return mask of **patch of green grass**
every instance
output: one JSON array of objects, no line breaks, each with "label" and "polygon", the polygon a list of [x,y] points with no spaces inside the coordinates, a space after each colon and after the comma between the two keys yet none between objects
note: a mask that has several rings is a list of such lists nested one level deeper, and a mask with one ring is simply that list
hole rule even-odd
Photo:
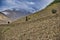
[{"label": "patch of green grass", "polygon": [[55,0],[54,3],[56,3],[60,2],[60,0]]},{"label": "patch of green grass", "polygon": [[60,3],[60,0],[56,0],[53,2],[48,6],[47,7],[51,6],[53,4]]},{"label": "patch of green grass", "polygon": [[50,4],[59,3],[60,3],[60,0],[56,0],[52,3]]}]

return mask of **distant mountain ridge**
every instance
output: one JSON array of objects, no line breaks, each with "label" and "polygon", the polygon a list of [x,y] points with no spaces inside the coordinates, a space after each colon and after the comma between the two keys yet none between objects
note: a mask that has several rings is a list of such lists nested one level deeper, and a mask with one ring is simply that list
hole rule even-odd
[{"label": "distant mountain ridge", "polygon": [[19,11],[13,10],[6,10],[2,12],[4,14],[8,17],[13,20],[16,20],[17,19],[25,16],[31,14],[29,11],[23,10],[17,10]]},{"label": "distant mountain ridge", "polygon": [[[33,1],[35,4],[33,5],[32,4],[31,5],[27,3],[28,7],[25,8],[24,6],[23,8],[20,7],[20,8],[18,7],[18,8],[8,9],[8,10],[2,11],[3,14],[5,14],[6,16],[9,17],[9,18],[14,21],[14,20],[17,20],[17,19],[27,16],[27,15],[34,14],[36,12],[40,11],[46,8],[49,4],[51,4],[54,0],[52,0],[50,1],[50,0],[47,1],[45,0],[44,1],[41,0],[40,3],[38,3],[39,1],[37,2],[36,1]],[[23,1],[25,3],[25,1]],[[45,2],[43,3],[43,2]],[[28,2],[28,1],[27,1]],[[22,5],[21,6],[22,6]],[[28,7],[29,7],[29,8]],[[27,9],[28,8],[28,9]]]},{"label": "distant mountain ridge", "polygon": [[0,12],[0,24],[8,24],[8,20],[9,22],[10,20],[7,16]]}]

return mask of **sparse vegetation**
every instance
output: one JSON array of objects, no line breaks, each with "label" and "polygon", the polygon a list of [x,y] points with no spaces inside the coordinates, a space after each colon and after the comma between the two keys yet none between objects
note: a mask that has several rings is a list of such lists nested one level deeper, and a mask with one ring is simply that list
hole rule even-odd
[{"label": "sparse vegetation", "polygon": [[60,0],[55,0],[54,3],[58,3],[59,2],[60,4]]},{"label": "sparse vegetation", "polygon": [[58,10],[52,9],[52,13],[55,14],[57,11]]}]

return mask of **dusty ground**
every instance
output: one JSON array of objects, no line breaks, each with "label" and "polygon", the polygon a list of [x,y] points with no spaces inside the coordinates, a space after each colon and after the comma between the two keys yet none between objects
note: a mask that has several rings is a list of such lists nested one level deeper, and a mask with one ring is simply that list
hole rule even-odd
[{"label": "dusty ground", "polygon": [[[35,14],[28,16],[28,21],[25,21],[25,18],[20,19],[22,20],[18,19],[20,20],[14,22],[11,24],[4,25],[0,25],[0,40],[60,40],[60,11],[59,13],[60,9],[59,10],[60,5],[59,7],[60,3],[56,3],[58,4],[54,4],[40,12],[38,12]],[[58,10],[57,11],[56,13],[52,13],[52,9]]]}]

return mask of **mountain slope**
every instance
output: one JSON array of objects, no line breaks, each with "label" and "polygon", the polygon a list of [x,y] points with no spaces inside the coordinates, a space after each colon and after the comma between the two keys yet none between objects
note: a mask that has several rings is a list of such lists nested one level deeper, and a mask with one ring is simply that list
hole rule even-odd
[{"label": "mountain slope", "polygon": [[8,21],[10,21],[9,18],[0,12],[0,24],[8,24]]},{"label": "mountain slope", "polygon": [[[35,14],[28,16],[28,18],[31,18],[27,21],[21,22],[20,19],[17,21],[11,24],[1,25],[0,26],[0,36],[1,34],[0,39],[3,40],[60,40],[60,24],[59,26],[60,22],[60,14],[59,10],[60,12],[59,8],[60,6],[59,5],[60,3],[56,3],[58,4],[54,4],[44,10],[40,12],[38,12]],[[50,10],[54,9],[58,11],[56,13],[52,13],[52,11]],[[24,18],[24,20],[25,20],[25,19]]]},{"label": "mountain slope", "polygon": [[[55,3],[57,4],[53,4],[47,8],[46,8],[43,10],[35,13],[31,15],[27,16],[28,21],[30,21],[38,19],[49,16],[53,16],[54,14],[53,15],[52,10],[56,10],[57,12],[55,13],[59,13],[59,9],[58,8],[60,3]],[[14,23],[18,23],[25,22],[26,21],[26,17],[23,17],[23,18],[16,20],[18,21],[12,22]]]}]

